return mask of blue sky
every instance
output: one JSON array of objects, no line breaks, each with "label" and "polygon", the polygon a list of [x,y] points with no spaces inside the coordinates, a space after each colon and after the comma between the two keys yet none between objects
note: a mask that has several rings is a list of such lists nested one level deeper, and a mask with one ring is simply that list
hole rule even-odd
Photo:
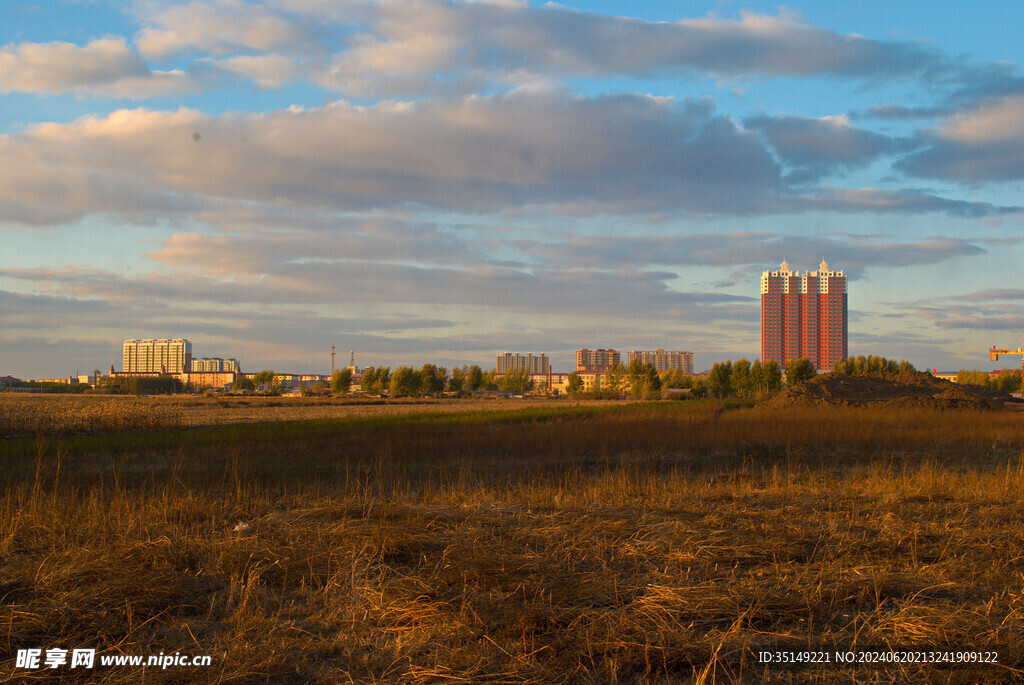
[{"label": "blue sky", "polygon": [[909,359],[919,367],[992,368],[985,348],[1011,344],[1024,332],[1021,225],[1024,208],[1024,86],[1020,3],[873,2],[807,3],[578,2],[574,3],[306,0],[255,3],[242,0],[15,2],[0,10],[0,373],[26,378],[108,368],[126,337],[189,337],[197,356],[238,357],[246,370],[324,371],[333,344],[365,365],[492,363],[501,351],[547,352],[558,369],[569,369],[578,347],[694,351],[698,370],[720,359],[758,356],[759,274],[785,259],[802,272],[825,260],[849,275],[850,352]]}]

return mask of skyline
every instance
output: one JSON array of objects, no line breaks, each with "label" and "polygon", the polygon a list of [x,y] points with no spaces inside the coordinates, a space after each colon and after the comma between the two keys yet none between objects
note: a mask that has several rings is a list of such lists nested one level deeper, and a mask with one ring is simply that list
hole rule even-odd
[{"label": "skyline", "polygon": [[833,264],[849,278],[849,353],[908,359],[919,368],[993,370],[987,348],[1008,346],[1024,332],[1024,287],[1018,287],[1024,166],[1024,55],[1013,30],[1024,9],[1008,2],[967,9],[955,4],[862,2],[850,7],[748,2],[695,3],[346,1],[53,2],[4,4],[0,16],[0,310],[0,373],[28,377],[109,365],[124,339],[189,337],[197,350],[215,350],[254,368],[306,369],[327,366],[329,346],[355,351],[360,366],[485,364],[507,350],[546,352],[555,367],[570,368],[580,347],[693,350],[701,370],[720,360],[760,356],[759,275],[786,259],[793,265]]}]

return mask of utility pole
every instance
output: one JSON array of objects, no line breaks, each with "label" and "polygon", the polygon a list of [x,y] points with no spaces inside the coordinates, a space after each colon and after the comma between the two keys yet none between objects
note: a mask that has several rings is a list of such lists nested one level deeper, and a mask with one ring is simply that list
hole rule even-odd
[{"label": "utility pole", "polygon": [[335,350],[335,346],[331,346],[331,371],[332,377],[335,370],[335,356],[336,354]]}]

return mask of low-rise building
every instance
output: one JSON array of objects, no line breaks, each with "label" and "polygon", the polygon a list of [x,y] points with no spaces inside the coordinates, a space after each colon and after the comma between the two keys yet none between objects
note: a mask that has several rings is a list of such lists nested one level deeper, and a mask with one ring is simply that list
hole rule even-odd
[{"label": "low-rise building", "polygon": [[549,373],[537,373],[531,374],[534,390],[542,392],[548,392],[557,391],[560,393],[568,392],[570,372],[551,372]]},{"label": "low-rise building", "polygon": [[183,374],[180,378],[183,383],[189,383],[195,390],[206,389],[228,389],[235,381],[240,376],[234,371],[200,371],[187,374]]}]

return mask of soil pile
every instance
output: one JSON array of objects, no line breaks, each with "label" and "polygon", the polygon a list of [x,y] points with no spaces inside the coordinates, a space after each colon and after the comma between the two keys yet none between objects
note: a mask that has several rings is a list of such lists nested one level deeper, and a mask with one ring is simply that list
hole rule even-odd
[{"label": "soil pile", "polygon": [[942,408],[983,408],[1002,409],[1005,402],[1012,399],[1010,395],[977,386],[956,384],[923,372],[907,371],[896,373],[883,373],[849,376],[832,373],[820,375],[783,392],[763,405],[772,408],[825,405],[866,406],[916,406]]}]

